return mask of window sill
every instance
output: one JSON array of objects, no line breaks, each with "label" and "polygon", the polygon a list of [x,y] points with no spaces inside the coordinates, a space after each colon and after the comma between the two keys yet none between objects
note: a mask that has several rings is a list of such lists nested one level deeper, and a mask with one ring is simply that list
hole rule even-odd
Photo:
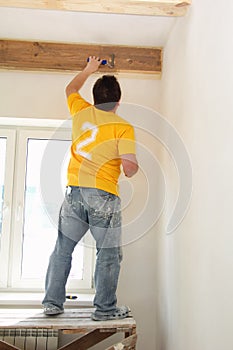
[{"label": "window sill", "polygon": [[[44,295],[43,293],[33,293],[13,292],[9,293],[5,292],[0,292],[0,307],[12,307],[10,306],[18,307],[40,307],[41,309],[41,303],[43,299]],[[93,306],[93,302],[94,294],[77,294],[77,299],[71,300],[67,299],[65,303],[65,307],[91,307]]]}]

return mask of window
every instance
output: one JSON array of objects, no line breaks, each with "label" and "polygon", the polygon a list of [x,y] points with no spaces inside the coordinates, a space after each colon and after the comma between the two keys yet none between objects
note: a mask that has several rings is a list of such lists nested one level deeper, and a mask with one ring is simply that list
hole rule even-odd
[{"label": "window", "polygon": [[[57,226],[59,211],[64,195],[66,180],[66,170],[69,158],[70,138],[70,130],[58,131],[38,128],[31,129],[19,127],[15,129],[1,130],[0,139],[0,269],[0,284],[2,288],[26,290],[42,290],[44,286],[44,281],[50,255],[54,247],[57,235]],[[93,244],[91,236],[87,235],[77,246],[73,255],[73,262],[67,288],[71,290],[88,289],[92,287],[93,264],[94,258]]]}]

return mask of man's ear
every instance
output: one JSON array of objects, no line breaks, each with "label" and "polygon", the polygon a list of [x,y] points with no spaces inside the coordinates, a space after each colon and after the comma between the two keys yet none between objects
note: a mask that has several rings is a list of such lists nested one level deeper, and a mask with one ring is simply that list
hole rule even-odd
[{"label": "man's ear", "polygon": [[115,106],[113,110],[114,114],[118,108],[120,104],[120,101],[118,101]]}]

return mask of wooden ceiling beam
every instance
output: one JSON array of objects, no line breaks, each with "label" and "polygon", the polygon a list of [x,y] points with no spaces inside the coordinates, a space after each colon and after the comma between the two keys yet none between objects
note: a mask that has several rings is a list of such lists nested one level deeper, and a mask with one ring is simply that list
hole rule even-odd
[{"label": "wooden ceiling beam", "polygon": [[162,65],[162,49],[160,48],[119,46],[91,44],[84,44],[41,42],[10,40],[0,40],[0,69],[11,69],[29,71],[79,71],[83,69],[89,56],[96,56],[106,60],[111,63],[112,59],[112,55],[114,55],[114,67],[110,68],[108,65],[100,66],[99,72],[106,72],[110,74],[114,72],[150,73],[159,78],[161,73]]},{"label": "wooden ceiling beam", "polygon": [[25,8],[40,9],[59,10],[63,10],[85,12],[110,13],[123,14],[143,15],[158,16],[184,16],[192,0],[149,0],[151,1],[143,0],[100,0],[98,1],[88,0],[17,0],[0,0],[0,7],[14,7]]}]

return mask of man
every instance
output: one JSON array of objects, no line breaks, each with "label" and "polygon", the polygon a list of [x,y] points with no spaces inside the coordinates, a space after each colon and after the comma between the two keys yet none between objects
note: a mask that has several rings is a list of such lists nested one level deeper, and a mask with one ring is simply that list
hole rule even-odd
[{"label": "man", "polygon": [[131,177],[137,172],[138,166],[135,151],[134,129],[131,125],[117,115],[116,111],[121,97],[121,92],[119,84],[114,76],[105,75],[97,80],[93,88],[94,106],[84,100],[78,92],[90,75],[98,70],[101,60],[97,57],[91,56],[85,68],[67,85],[66,92],[68,105],[73,118],[71,156],[68,168],[68,183],[64,201],[61,208],[59,218],[58,237],[54,251],[51,256],[46,277],[46,292],[43,302],[45,315],[56,315],[64,312],[63,305],[65,301],[65,288],[71,267],[72,253],[76,245],[88,230],[90,230],[96,242],[97,254],[96,266],[94,279],[96,292],[94,300],[95,311],[92,315],[93,320],[99,320],[120,319],[128,316],[129,309],[125,306],[117,307],[116,291],[122,256],[121,247],[121,224],[120,201],[118,190],[118,180],[121,165],[126,176]]}]

